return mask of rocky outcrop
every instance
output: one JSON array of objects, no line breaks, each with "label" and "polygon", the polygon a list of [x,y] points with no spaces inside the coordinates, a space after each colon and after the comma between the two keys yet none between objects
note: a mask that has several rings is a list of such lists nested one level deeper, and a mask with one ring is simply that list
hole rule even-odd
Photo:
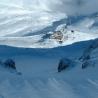
[{"label": "rocky outcrop", "polygon": [[51,39],[55,39],[57,41],[61,43],[63,42],[63,33],[60,31],[55,31],[51,37]]},{"label": "rocky outcrop", "polygon": [[11,59],[7,59],[4,63],[4,65],[6,68],[10,68],[16,70],[15,61]]},{"label": "rocky outcrop", "polygon": [[73,66],[73,61],[67,58],[63,58],[59,61],[58,68],[58,72],[60,72],[64,70]]},{"label": "rocky outcrop", "polygon": [[15,73],[19,75],[23,74],[22,73],[17,71],[15,61],[12,59],[8,59],[4,61],[4,62],[0,60],[0,67],[4,68],[5,70],[11,72],[11,73]]},{"label": "rocky outcrop", "polygon": [[83,55],[78,59],[82,61],[82,69],[84,69],[88,67],[89,66],[93,65],[91,61],[91,54],[94,50],[98,48],[98,39],[97,39],[93,41],[89,47],[85,50],[83,54]]}]

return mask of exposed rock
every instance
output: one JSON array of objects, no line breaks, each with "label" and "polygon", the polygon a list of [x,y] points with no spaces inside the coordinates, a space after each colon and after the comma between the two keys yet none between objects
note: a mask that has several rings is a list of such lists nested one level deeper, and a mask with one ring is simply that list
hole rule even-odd
[{"label": "exposed rock", "polygon": [[87,61],[85,61],[82,65],[82,69],[84,69],[88,67],[89,66],[89,62]]},{"label": "exposed rock", "polygon": [[91,57],[92,52],[96,49],[98,48],[98,39],[94,40],[90,46],[86,48],[84,52],[83,51],[83,55],[78,59],[82,61],[82,69],[84,69],[88,67],[89,66],[94,66],[94,65],[91,61],[92,58]]},{"label": "exposed rock", "polygon": [[63,33],[60,31],[55,31],[51,37],[51,38],[56,40],[61,43],[62,41],[63,43]]},{"label": "exposed rock", "polygon": [[11,59],[7,59],[4,63],[4,66],[8,68],[11,68],[16,70],[15,62]]},{"label": "exposed rock", "polygon": [[79,58],[79,60],[84,61],[91,59],[90,58],[91,53],[97,48],[98,48],[98,39],[94,40],[90,46],[86,48],[84,52],[83,51],[83,55]]},{"label": "exposed rock", "polygon": [[60,60],[58,67],[58,72],[62,72],[61,71],[73,66],[73,61],[67,58],[64,58]]}]

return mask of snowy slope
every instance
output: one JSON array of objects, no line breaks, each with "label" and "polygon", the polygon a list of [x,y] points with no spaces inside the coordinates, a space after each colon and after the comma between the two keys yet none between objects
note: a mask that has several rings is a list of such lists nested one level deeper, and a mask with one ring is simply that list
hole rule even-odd
[{"label": "snowy slope", "polygon": [[[98,94],[98,78],[96,75],[98,74],[97,70],[98,58],[98,48],[94,49],[91,54],[90,54],[92,58],[91,59],[94,63],[95,64],[94,66],[90,66],[85,69],[82,69],[82,62],[81,62],[78,60],[81,55],[85,55],[84,54],[85,49],[91,45],[93,41],[88,41],[86,42],[81,42],[67,46],[50,49],[39,49],[19,48],[15,48],[7,46],[0,46],[0,55],[1,55],[0,59],[4,61],[4,60],[8,58],[12,58],[16,63],[17,70],[20,72],[22,72],[22,75],[17,75],[13,73],[9,73],[11,72],[5,69],[1,70],[0,71],[0,97],[14,98],[33,98],[31,97],[38,98],[61,98],[62,95],[62,98],[87,98],[97,98]],[[61,57],[66,57],[71,59],[75,61],[76,62],[76,66],[68,70],[66,70],[60,73],[57,72],[57,69],[58,63]]]}]

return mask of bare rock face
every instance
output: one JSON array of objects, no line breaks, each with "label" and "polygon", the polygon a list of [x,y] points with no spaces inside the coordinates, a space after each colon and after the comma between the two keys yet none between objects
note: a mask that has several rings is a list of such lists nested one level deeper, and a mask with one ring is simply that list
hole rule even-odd
[{"label": "bare rock face", "polygon": [[96,49],[98,49],[98,39],[97,39],[93,41],[89,47],[87,47],[83,53],[83,55],[78,59],[81,60],[82,64],[82,69],[84,69],[90,66],[94,66],[92,59],[93,59],[91,56],[93,51]]},{"label": "bare rock face", "polygon": [[82,69],[83,69],[87,68],[90,64],[88,61],[85,61],[82,65]]},{"label": "bare rock face", "polygon": [[17,74],[18,75],[22,75],[22,73],[17,71],[16,65],[14,60],[12,59],[8,59],[4,61],[4,62],[0,60],[0,67],[4,68],[6,70],[4,71],[9,71],[11,73]]},{"label": "bare rock face", "polygon": [[4,63],[4,66],[8,68],[11,68],[16,70],[15,62],[11,59],[7,59]]},{"label": "bare rock face", "polygon": [[60,72],[68,68],[73,66],[73,61],[67,58],[62,58],[59,63],[58,66],[58,72]]}]

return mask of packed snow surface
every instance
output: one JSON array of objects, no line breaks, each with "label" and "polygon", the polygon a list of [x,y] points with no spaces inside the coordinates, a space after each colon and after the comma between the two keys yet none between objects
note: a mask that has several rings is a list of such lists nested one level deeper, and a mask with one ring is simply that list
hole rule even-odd
[{"label": "packed snow surface", "polygon": [[[62,98],[88,98],[97,98],[98,94],[98,79],[97,75],[98,73],[97,69],[98,59],[98,48],[96,47],[90,54],[92,62],[93,65],[89,66],[85,69],[82,69],[82,63],[83,62],[79,61],[79,57],[80,57],[85,54],[84,52],[92,43],[92,39],[91,41],[81,42],[77,43],[67,46],[49,49],[44,49],[36,48],[38,49],[22,48],[17,48],[6,46],[1,45],[0,48],[0,58],[3,62],[4,61],[9,58],[13,59],[16,63],[17,71],[23,73],[20,75],[7,69],[1,66],[0,71],[0,97],[3,98],[33,98],[31,97],[38,98],[61,98],[62,95]],[[62,57],[66,57],[76,62],[75,66],[60,73],[57,72],[57,69],[59,61]]]}]

